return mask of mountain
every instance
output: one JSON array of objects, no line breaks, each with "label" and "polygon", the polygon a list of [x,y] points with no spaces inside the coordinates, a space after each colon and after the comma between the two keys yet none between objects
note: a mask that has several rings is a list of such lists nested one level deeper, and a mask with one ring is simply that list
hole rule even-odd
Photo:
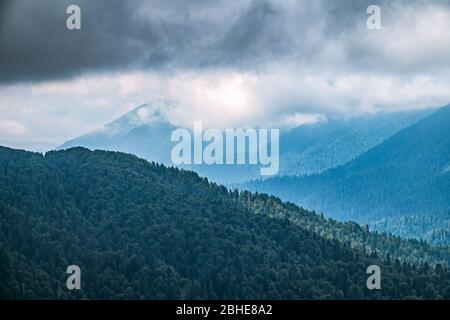
[{"label": "mountain", "polygon": [[[93,150],[119,151],[133,154],[145,159],[170,166],[174,166],[171,159],[171,151],[176,142],[171,142],[171,134],[176,128],[166,120],[165,113],[172,102],[163,100],[149,103],[137,107],[126,114],[107,124],[101,129],[81,136],[68,141],[59,146],[56,150],[62,150],[74,147],[84,147]],[[205,165],[185,164],[178,167],[195,171],[204,176],[206,176],[215,181],[226,182],[230,182],[247,181],[259,176],[259,165],[219,165],[215,166]],[[192,133],[192,129],[188,130]]]},{"label": "mountain", "polygon": [[[132,155],[115,152],[95,151],[79,148],[49,152],[44,155],[0,147],[0,293],[1,298],[22,299],[229,299],[400,299],[405,298],[450,299],[450,272],[446,264],[421,262],[409,263],[417,255],[443,253],[444,260],[448,261],[448,248],[434,248],[417,241],[407,241],[386,235],[371,233],[355,224],[340,224],[272,197],[228,190],[191,172],[147,162]],[[66,290],[66,267],[77,264],[81,269],[81,290]],[[377,264],[382,270],[382,290],[368,290],[366,267]],[[393,258],[386,250],[397,249],[412,256],[403,259]],[[381,247],[370,252],[363,249],[365,243]]]},{"label": "mountain", "polygon": [[450,243],[450,173],[448,169],[450,161],[450,106],[445,106],[418,122],[396,133],[392,137],[346,164],[319,174],[299,177],[282,177],[248,183],[243,188],[271,193],[282,198],[323,212],[327,215],[342,220],[354,220],[361,223],[367,223],[373,228],[391,232],[407,237],[418,237],[437,243]]},{"label": "mountain", "polygon": [[165,120],[164,112],[170,102],[166,101],[157,101],[155,102],[146,104],[139,106],[117,119],[105,125],[102,129],[89,133],[68,141],[59,146],[57,150],[80,146],[88,148],[93,150],[97,149],[113,151],[120,151],[132,154],[161,163],[170,164],[170,153],[172,145],[170,138],[172,132],[175,128]]},{"label": "mountain", "polygon": [[[331,118],[325,122],[302,125],[280,135],[280,175],[297,175],[321,172],[349,161],[388,138],[398,131],[416,122],[431,113],[433,109],[417,110],[417,111],[385,113],[355,117],[347,119],[339,118]],[[91,149],[96,149],[127,152],[149,160],[172,166],[170,152],[175,143],[170,140],[171,134],[175,128],[166,120],[164,112],[171,102],[167,101],[159,101],[146,104],[138,107],[116,120],[108,124],[102,129],[71,140],[62,145],[57,149],[63,149],[79,146]],[[199,174],[219,183],[233,184],[260,178],[260,165],[206,165],[184,165],[180,167],[198,172]]]},{"label": "mountain", "polygon": [[386,140],[398,131],[411,125],[424,118],[433,112],[433,108],[402,112],[378,113],[347,118],[330,118],[325,122],[302,125],[289,131],[280,138],[280,175],[292,176],[319,173],[346,163]]}]

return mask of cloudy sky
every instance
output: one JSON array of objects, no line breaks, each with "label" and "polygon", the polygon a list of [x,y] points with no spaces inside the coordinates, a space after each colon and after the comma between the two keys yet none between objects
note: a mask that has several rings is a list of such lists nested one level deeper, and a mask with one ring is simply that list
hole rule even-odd
[{"label": "cloudy sky", "polygon": [[[26,140],[59,143],[97,128],[141,104],[162,99],[172,101],[166,113],[169,121],[177,125],[189,125],[195,120],[203,120],[207,126],[218,127],[259,126],[290,126],[328,116],[350,116],[368,112],[405,110],[450,104],[450,1],[410,1],[320,0],[315,1],[199,0],[155,0],[151,1],[91,0],[1,0],[0,5],[0,140]],[[81,30],[67,30],[66,25],[66,7],[76,3],[81,9]],[[379,5],[381,9],[381,30],[369,30],[366,25],[368,5]]]}]

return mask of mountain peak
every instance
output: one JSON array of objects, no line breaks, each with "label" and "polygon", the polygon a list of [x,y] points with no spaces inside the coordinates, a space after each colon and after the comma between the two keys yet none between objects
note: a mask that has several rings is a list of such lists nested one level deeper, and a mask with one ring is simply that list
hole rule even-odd
[{"label": "mountain peak", "polygon": [[124,131],[128,131],[141,125],[147,124],[149,125],[159,123],[167,123],[167,116],[166,118],[167,109],[172,103],[168,100],[155,100],[138,106],[122,116],[111,122],[105,125],[104,128],[110,135],[113,135]]}]

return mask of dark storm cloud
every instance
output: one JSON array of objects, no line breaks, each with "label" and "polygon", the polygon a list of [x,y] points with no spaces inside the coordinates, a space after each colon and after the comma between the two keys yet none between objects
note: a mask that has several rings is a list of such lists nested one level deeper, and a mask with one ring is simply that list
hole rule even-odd
[{"label": "dark storm cloud", "polygon": [[[128,65],[134,61],[144,60],[151,58],[159,63],[165,59],[164,50],[158,50],[162,35],[156,33],[152,26],[135,17],[134,11],[136,8],[132,2],[115,0],[105,1],[56,1],[52,0],[34,1],[19,0],[7,5],[2,14],[4,18],[0,23],[0,77],[1,81],[30,80],[39,80],[45,78],[54,78],[70,76],[79,72],[107,68],[116,68]],[[82,29],[78,31],[71,31],[66,28],[66,7],[71,4],[78,4],[82,11]],[[144,38],[146,45],[143,49]]]},{"label": "dark storm cloud", "polygon": [[[171,1],[73,0],[18,0],[14,1],[2,1],[0,7],[0,83],[65,78],[88,72],[117,71],[128,69],[146,69],[169,70],[221,67],[244,69],[257,67],[271,61],[296,60],[313,60],[327,42],[338,39],[357,26],[365,24],[367,5],[376,2],[384,6],[391,6],[390,1],[362,1],[358,0],[332,1],[214,1],[198,0],[194,1],[176,0]],[[81,6],[82,30],[72,32],[66,28],[66,9],[71,3]],[[354,39],[350,39],[346,60],[367,63],[371,54]],[[416,5],[426,2],[417,0],[407,2]],[[384,61],[375,61],[377,68]]]},{"label": "dark storm cloud", "polygon": [[276,34],[273,29],[274,23],[278,18],[280,13],[267,2],[254,2],[234,23],[225,33],[223,37],[212,47],[212,55],[211,63],[236,65],[246,61],[251,56],[253,61],[261,58],[261,53],[257,50],[265,47],[265,54],[268,55],[274,54],[280,46],[283,37],[272,37]]},{"label": "dark storm cloud", "polygon": [[[284,34],[286,26],[282,25],[283,19],[283,9],[275,2],[257,1],[241,1],[239,5],[226,1],[129,1],[45,0],[37,1],[19,0],[7,2],[2,8],[2,18],[0,22],[0,82],[64,78],[91,71],[149,68],[158,69],[199,68],[219,66],[245,67],[253,67],[257,64],[276,57],[281,57],[290,51],[289,40]],[[82,29],[78,31],[71,31],[66,28],[66,7],[71,4],[76,4],[81,7]]]}]

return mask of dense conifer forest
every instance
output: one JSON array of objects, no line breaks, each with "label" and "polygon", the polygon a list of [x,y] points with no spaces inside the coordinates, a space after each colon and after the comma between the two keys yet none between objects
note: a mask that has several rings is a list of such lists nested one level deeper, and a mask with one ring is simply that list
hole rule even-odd
[{"label": "dense conifer forest", "polygon": [[[432,247],[423,242],[404,240],[384,234],[375,234],[354,223],[339,223],[270,196],[229,190],[191,172],[163,166],[127,154],[76,148],[39,154],[0,147],[0,297],[11,299],[205,299],[399,299],[408,298],[431,299],[450,299],[450,281],[448,248]],[[68,290],[66,286],[66,267],[77,264],[82,270],[82,290]],[[381,290],[368,290],[366,267],[374,264],[381,267]]]}]

